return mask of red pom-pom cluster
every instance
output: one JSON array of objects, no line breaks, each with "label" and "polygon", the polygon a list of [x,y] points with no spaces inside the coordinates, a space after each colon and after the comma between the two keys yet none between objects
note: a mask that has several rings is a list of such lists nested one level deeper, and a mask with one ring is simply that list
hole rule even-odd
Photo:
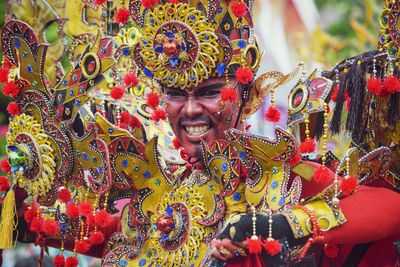
[{"label": "red pom-pom cluster", "polygon": [[56,236],[60,231],[61,230],[60,225],[58,221],[50,220],[44,220],[42,226],[42,230],[46,235],[51,236]]},{"label": "red pom-pom cluster", "polygon": [[140,129],[141,127],[142,126],[140,121],[134,116],[133,115],[130,119],[129,124],[132,129]]},{"label": "red pom-pom cluster", "polygon": [[314,140],[309,138],[302,142],[299,147],[300,153],[304,154],[307,153],[313,153],[315,151],[316,145]]},{"label": "red pom-pom cluster", "polygon": [[381,96],[388,96],[395,93],[400,92],[400,82],[398,78],[396,76],[392,75],[393,76],[386,77],[383,82],[381,94]]},{"label": "red pom-pom cluster", "polygon": [[142,0],[142,4],[144,8],[151,8],[157,5],[158,4],[158,0]]},{"label": "red pom-pom cluster", "polygon": [[71,199],[71,195],[70,191],[66,188],[63,187],[58,190],[58,199],[62,202],[66,203],[70,201]]},{"label": "red pom-pom cluster", "polygon": [[89,250],[91,246],[91,244],[86,240],[76,240],[75,242],[75,246],[76,252],[83,254],[89,251]]},{"label": "red pom-pom cluster", "polygon": [[158,109],[159,110],[154,110],[151,118],[154,121],[159,122],[161,120],[165,120],[166,118],[166,114],[164,110]]},{"label": "red pom-pom cluster", "polygon": [[157,93],[154,93],[152,92],[148,94],[146,99],[146,103],[149,107],[154,108],[155,108],[159,105],[160,101],[160,99]]},{"label": "red pom-pom cluster", "polygon": [[[333,91],[332,90],[331,99],[333,102],[337,102],[337,100],[339,92],[339,85],[336,85]],[[348,94],[348,93],[346,90],[344,93],[344,101],[347,101],[349,99]]]},{"label": "red pom-pom cluster", "polygon": [[181,145],[178,139],[176,138],[174,138],[173,141],[173,145],[176,150],[180,150],[178,149],[181,148]]},{"label": "red pom-pom cluster", "polygon": [[331,180],[330,170],[326,167],[324,166],[320,166],[319,168],[314,171],[314,174],[312,179],[317,183],[325,183]]},{"label": "red pom-pom cluster", "polygon": [[15,116],[20,114],[20,111],[19,107],[17,103],[13,101],[14,102],[10,102],[7,107],[7,110],[10,115]]},{"label": "red pom-pom cluster", "polygon": [[342,180],[341,184],[340,184],[339,188],[342,192],[344,196],[347,196],[353,193],[358,185],[358,181],[356,177],[352,176],[350,176]]},{"label": "red pom-pom cluster", "polygon": [[247,12],[247,6],[244,2],[240,1],[236,2],[234,2],[231,4],[231,8],[233,13],[236,17],[241,18],[245,16]]},{"label": "red pom-pom cluster", "polygon": [[246,240],[248,244],[248,250],[250,254],[261,254],[263,245],[261,237],[258,237],[258,239],[247,238]]},{"label": "red pom-pom cluster", "polygon": [[129,123],[131,116],[128,111],[124,110],[125,111],[122,111],[120,115],[121,121],[121,123]]},{"label": "red pom-pom cluster", "polygon": [[115,17],[116,22],[122,25],[126,24],[128,21],[130,17],[130,13],[129,10],[124,7],[118,9],[116,14]]},{"label": "red pom-pom cluster", "polygon": [[235,74],[236,78],[237,81],[242,84],[247,84],[251,82],[253,80],[254,74],[250,68],[243,66],[238,68]]},{"label": "red pom-pom cluster", "polygon": [[74,219],[72,218],[77,218],[79,215],[79,210],[76,204],[72,202],[67,205],[67,207],[66,212],[69,218]]},{"label": "red pom-pom cluster", "polygon": [[0,67],[0,83],[6,83],[8,82],[9,70],[9,69],[4,67]]},{"label": "red pom-pom cluster", "polygon": [[123,97],[126,92],[126,91],[122,86],[118,85],[116,85],[110,92],[110,96],[115,100],[119,100]]},{"label": "red pom-pom cluster", "polygon": [[93,210],[92,204],[86,201],[83,201],[78,204],[78,206],[79,214],[83,216],[87,216],[88,214],[92,214]]},{"label": "red pom-pom cluster", "polygon": [[324,254],[329,258],[336,258],[339,254],[339,249],[337,245],[331,244],[325,244],[324,249]]},{"label": "red pom-pom cluster", "polygon": [[121,118],[121,123],[120,127],[126,129],[127,127],[125,126],[129,125],[133,130],[139,128],[141,128],[141,124],[139,120],[134,116],[132,116],[125,110],[120,114]]},{"label": "red pom-pom cluster", "polygon": [[24,216],[25,221],[29,224],[28,225],[33,221],[33,219],[37,217],[38,215],[38,211],[36,207],[36,206],[33,205],[31,206],[25,211]]},{"label": "red pom-pom cluster", "polygon": [[298,153],[296,153],[291,159],[290,157],[289,163],[290,167],[293,167],[297,165],[301,162],[302,158],[300,154]]},{"label": "red pom-pom cluster", "polygon": [[77,267],[78,265],[78,260],[75,256],[71,256],[67,258],[65,262],[65,267]]},{"label": "red pom-pom cluster", "polygon": [[221,97],[222,100],[228,102],[235,102],[237,99],[237,94],[236,90],[233,89],[229,87],[224,87],[226,88],[221,89],[220,93]]},{"label": "red pom-pom cluster", "polygon": [[3,84],[3,94],[6,96],[10,96],[14,98],[15,98],[19,95],[20,89],[18,85],[13,81],[11,81]]},{"label": "red pom-pom cluster", "polygon": [[5,192],[3,191],[7,191],[10,187],[11,184],[10,183],[7,177],[5,176],[0,176],[0,191]]},{"label": "red pom-pom cluster", "polygon": [[95,232],[90,232],[89,237],[89,242],[94,245],[98,245],[103,243],[105,239],[104,240],[104,236],[102,232],[97,231]]},{"label": "red pom-pom cluster", "polygon": [[124,77],[124,82],[127,87],[131,86],[134,87],[138,85],[139,84],[139,80],[135,73],[131,72],[127,73]]},{"label": "red pom-pom cluster", "polygon": [[57,254],[54,258],[53,265],[54,263],[54,267],[64,267],[65,265],[65,259],[63,255],[61,254]]},{"label": "red pom-pom cluster", "polygon": [[381,93],[382,87],[382,83],[380,79],[373,77],[372,77],[367,80],[367,88],[369,92],[376,95],[380,95]]},{"label": "red pom-pom cluster", "polygon": [[263,246],[269,255],[274,256],[280,253],[282,248],[281,243],[277,240],[268,238],[264,241]]},{"label": "red pom-pom cluster", "polygon": [[0,161],[0,168],[3,172],[7,173],[11,173],[11,165],[9,163],[8,157],[5,158]]},{"label": "red pom-pom cluster", "polygon": [[97,5],[102,5],[107,1],[105,0],[93,0],[93,2]]},{"label": "red pom-pom cluster", "polygon": [[167,2],[173,4],[177,4],[181,2],[181,0],[167,0]]},{"label": "red pom-pom cluster", "polygon": [[109,213],[105,212],[107,211],[103,209],[101,210],[96,212],[95,219],[95,221],[96,225],[103,228],[106,227],[111,224],[112,217]]},{"label": "red pom-pom cluster", "polygon": [[270,106],[266,111],[264,115],[264,116],[267,121],[274,122],[274,123],[279,122],[280,118],[281,118],[281,114],[279,110],[279,109],[274,106]]}]

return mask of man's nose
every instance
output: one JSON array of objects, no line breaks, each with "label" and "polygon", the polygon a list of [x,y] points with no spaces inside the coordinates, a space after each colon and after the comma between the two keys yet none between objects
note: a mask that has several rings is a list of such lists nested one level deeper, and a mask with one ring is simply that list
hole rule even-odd
[{"label": "man's nose", "polygon": [[195,97],[189,96],[187,100],[183,109],[183,111],[187,117],[194,117],[202,113],[202,107],[198,100]]}]

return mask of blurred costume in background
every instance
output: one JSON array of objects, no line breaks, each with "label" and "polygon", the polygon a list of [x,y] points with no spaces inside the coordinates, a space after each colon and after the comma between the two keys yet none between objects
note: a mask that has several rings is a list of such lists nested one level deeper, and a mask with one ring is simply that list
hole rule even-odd
[{"label": "blurred costume in background", "polygon": [[[264,73],[255,79],[261,56],[252,23],[253,1],[237,0],[132,0],[128,2],[92,1],[7,2],[7,11],[14,16],[3,26],[2,37],[3,65],[0,69],[0,80],[3,84],[3,94],[14,98],[8,107],[10,122],[7,138],[8,157],[0,164],[10,176],[0,178],[0,189],[3,193],[0,249],[12,249],[16,241],[33,242],[41,248],[40,262],[47,247],[58,247],[61,251],[54,259],[54,266],[78,266],[77,256],[63,257],[64,249],[101,258],[103,266],[396,266],[399,258],[400,222],[399,167],[400,97],[399,64],[398,1],[387,3],[381,17],[382,34],[379,49],[346,60],[320,75],[316,71],[307,77],[302,63],[288,76],[278,72]],[[289,96],[289,131],[277,127],[273,139],[249,133],[244,121],[263,105],[264,96],[271,95],[264,119],[273,123],[280,120],[280,112],[275,106],[274,90],[296,78],[299,73],[301,77]],[[351,133],[349,149],[341,160],[327,149],[330,135]],[[230,240],[229,244],[247,243],[245,248],[224,246],[214,240]],[[214,112],[195,114],[193,107],[207,107]],[[175,108],[180,100],[184,108]]]}]

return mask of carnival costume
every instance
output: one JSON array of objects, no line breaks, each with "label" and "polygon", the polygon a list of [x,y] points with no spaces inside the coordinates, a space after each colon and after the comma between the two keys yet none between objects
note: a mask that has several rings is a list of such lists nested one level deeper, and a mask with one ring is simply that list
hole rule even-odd
[{"label": "carnival costume", "polygon": [[[228,262],[228,266],[257,266],[286,264],[297,262],[316,265],[333,263],[339,266],[349,261],[363,264],[380,256],[379,250],[385,249],[387,266],[393,266],[398,257],[394,243],[399,237],[400,196],[392,190],[399,186],[399,124],[398,35],[396,25],[398,18],[398,2],[388,3],[381,17],[382,35],[381,48],[347,60],[318,77],[316,71],[309,77],[302,76],[289,97],[289,127],[292,133],[277,127],[273,139],[247,133],[245,129],[229,129],[237,126],[231,115],[226,117],[226,139],[203,144],[203,169],[194,169],[170,131],[158,95],[166,88],[176,88],[188,92],[209,78],[224,77],[228,84],[221,91],[221,111],[228,110],[241,99],[240,115],[243,121],[259,109],[266,94],[271,94],[271,104],[264,115],[268,121],[276,122],[280,116],[275,104],[274,93],[279,86],[294,78],[302,69],[301,65],[290,75],[270,71],[253,81],[261,56],[254,33],[252,18],[253,1],[201,0],[180,1],[132,0],[128,5],[96,0],[85,2],[83,10],[95,23],[71,25],[70,21],[61,21],[60,27],[73,37],[69,58],[58,55],[56,47],[42,44],[32,28],[22,21],[11,20],[3,27],[2,48],[5,58],[1,73],[7,73],[2,92],[16,100],[9,107],[11,117],[7,140],[8,158],[2,162],[3,169],[10,173],[12,184],[3,179],[0,185],[5,194],[2,206],[0,248],[11,249],[16,239],[37,244],[44,250],[48,245],[100,257],[104,266],[197,266],[219,264],[211,256],[210,241],[214,238],[227,238],[239,242],[245,240],[249,243],[248,251],[239,251],[238,256]],[[348,103],[346,130],[352,133],[351,148],[340,161],[326,148],[329,133],[340,133],[343,103]],[[62,253],[55,257],[55,266],[74,266],[78,264],[75,255],[65,259]],[[242,91],[229,87],[229,80],[235,78]],[[315,139],[320,138],[322,156],[317,156]],[[30,203],[22,217],[15,214],[27,208],[23,201],[28,195]],[[328,104],[330,100],[336,102],[332,117]],[[109,21],[109,11],[115,12],[115,21]],[[70,66],[63,64],[61,58],[70,59]],[[65,6],[79,6],[75,0]],[[138,28],[123,26],[132,22]],[[310,257],[310,248],[316,257]],[[93,27],[97,22],[100,31]]]}]

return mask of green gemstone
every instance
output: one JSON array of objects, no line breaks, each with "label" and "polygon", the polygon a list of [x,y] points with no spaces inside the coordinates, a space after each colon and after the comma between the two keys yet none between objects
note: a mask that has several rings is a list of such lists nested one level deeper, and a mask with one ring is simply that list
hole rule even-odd
[{"label": "green gemstone", "polygon": [[214,187],[211,183],[208,187],[210,191],[213,191],[214,189]]},{"label": "green gemstone", "polygon": [[272,173],[275,174],[279,173],[279,172],[278,168],[274,167],[272,169]]},{"label": "green gemstone", "polygon": [[37,87],[38,83],[35,81],[33,81],[32,84],[32,86]]},{"label": "green gemstone", "polygon": [[134,169],[135,171],[139,171],[140,169],[140,167],[139,166],[135,166]]},{"label": "green gemstone", "polygon": [[28,52],[23,52],[22,55],[23,58],[26,58],[28,54],[26,53]]},{"label": "green gemstone", "polygon": [[233,119],[229,118],[226,120],[226,125],[230,125],[232,120]]},{"label": "green gemstone", "polygon": [[158,179],[156,180],[155,181],[155,185],[159,186],[161,183],[162,182]]}]

